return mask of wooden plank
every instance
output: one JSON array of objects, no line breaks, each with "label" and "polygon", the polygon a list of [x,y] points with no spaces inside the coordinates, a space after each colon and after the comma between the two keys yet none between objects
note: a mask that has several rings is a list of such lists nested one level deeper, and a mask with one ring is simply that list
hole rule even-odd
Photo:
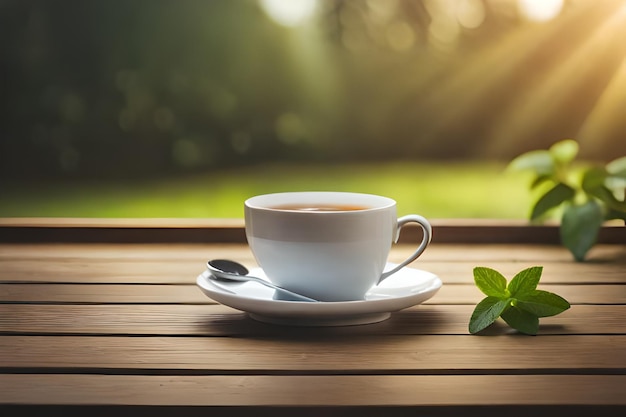
[{"label": "wooden plank", "polygon": [[[136,284],[40,284],[36,283],[18,284],[6,284],[0,284],[0,303],[27,303],[114,304],[216,304],[213,300],[207,297],[193,284],[186,285]],[[573,285],[545,284],[541,283],[540,288],[560,295],[574,305],[581,304],[626,304],[626,285]],[[425,304],[476,304],[485,296],[472,284],[453,284],[443,286],[433,299],[427,300]]]},{"label": "wooden plank", "polygon": [[[119,243],[160,242],[164,243],[183,242],[230,242],[245,243],[244,219],[111,219],[49,218],[0,218],[0,242],[104,242]],[[559,244],[559,235],[558,224],[553,223],[542,225],[531,224],[526,220],[458,219],[430,219],[434,230],[433,241],[437,243],[510,243],[514,242]],[[625,244],[624,223],[616,221],[608,223],[599,231],[598,242],[605,243]],[[401,242],[415,242],[421,240],[421,232],[416,228],[408,228],[401,234]]]},{"label": "wooden plank", "polygon": [[444,283],[456,284],[473,282],[473,269],[478,266],[483,266],[498,270],[509,280],[522,270],[534,266],[542,266],[543,270],[540,284],[626,284],[626,265],[620,262],[612,263],[573,263],[515,262],[505,262],[483,261],[447,263],[422,262],[418,261],[411,266],[431,272],[439,276]]},{"label": "wooden plank", "polygon": [[3,375],[0,379],[0,404],[148,405],[167,406],[341,406],[417,406],[518,405],[626,405],[626,397],[623,390],[626,385],[626,375],[427,375],[379,376],[260,376],[238,375],[203,376],[87,375],[17,375]]},{"label": "wooden plank", "polygon": [[[31,262],[35,261],[62,260],[71,261],[82,260],[97,261],[124,260],[136,262],[161,260],[203,262],[210,258],[221,257],[232,257],[241,261],[252,262],[254,258],[247,244],[218,243],[214,244],[185,244],[181,243],[163,244],[154,243],[138,244],[52,244],[36,243],[34,244],[0,244],[0,261],[23,260]],[[488,261],[523,262],[550,262],[575,263],[570,253],[563,247],[558,245],[536,244],[479,244],[465,245],[432,243],[418,261],[470,262]],[[594,263],[626,263],[626,245],[610,245],[596,244],[589,253],[588,260]],[[401,244],[393,247],[392,256],[402,259],[412,252],[414,245]]]},{"label": "wooden plank", "polygon": [[72,373],[142,373],[247,374],[459,374],[539,374],[605,374],[626,373],[626,336],[568,336],[565,343],[563,336],[520,337],[511,335],[492,338],[473,336],[388,336],[382,339],[375,335],[364,337],[323,337],[313,341],[308,336],[292,337],[288,343],[276,338],[180,337],[136,337],[4,336],[0,336],[0,370],[5,373],[67,372]]},{"label": "wooden plank", "polygon": [[[574,285],[546,284],[541,282],[538,288],[560,295],[573,305],[586,304],[608,305],[613,304],[626,304],[626,285]],[[475,305],[486,296],[473,284],[458,284],[456,285],[444,285],[435,296],[426,302],[426,304],[468,304]]]},{"label": "wooden plank", "polygon": [[[42,282],[131,283],[193,284],[197,275],[205,268],[205,261],[210,258],[229,258],[239,260],[252,268],[256,264],[249,249],[244,245],[197,247],[153,247],[149,245],[129,246],[114,246],[84,245],[80,248],[73,245],[38,245],[25,247],[0,247],[0,282]],[[626,247],[615,245],[607,252],[589,262],[579,263],[560,257],[559,252],[550,253],[543,247],[528,247],[521,245],[511,245],[492,251],[491,246],[482,246],[472,261],[468,257],[469,250],[462,247],[446,248],[436,247],[437,251],[433,256],[426,254],[410,267],[430,271],[440,276],[445,283],[471,283],[473,279],[472,271],[475,266],[487,266],[501,271],[506,276],[511,277],[522,269],[537,265],[545,266],[542,283],[626,283]],[[407,257],[411,248],[404,246],[393,251],[390,260],[398,262]],[[504,259],[502,250],[507,250],[518,255]]]},{"label": "wooden plank", "polygon": [[[585,263],[575,263],[571,254],[566,248],[560,245],[534,244],[512,244],[501,243],[497,244],[431,244],[417,262],[425,261],[432,262],[444,261],[453,263],[458,262],[511,262],[515,263],[532,262],[574,264],[584,265],[590,263],[601,264],[605,263],[626,265],[626,244],[605,245],[597,244],[589,252]],[[414,249],[414,245],[402,244],[392,247],[392,256],[396,256],[400,259],[406,258]]]},{"label": "wooden plank", "polygon": [[[67,303],[74,304],[78,303],[87,304],[216,304],[213,300],[205,296],[196,285],[140,285],[130,284],[126,285],[112,284],[95,285],[91,284],[0,284],[0,303]],[[609,290],[608,294],[613,294]]]},{"label": "wooden plank", "polygon": [[[156,262],[152,263],[130,262],[79,262],[73,263],[41,262],[25,263],[7,261],[0,263],[0,283],[47,283],[130,284],[194,284],[198,275],[205,269],[205,262]],[[626,284],[626,269],[620,264],[542,264],[538,262],[527,263],[477,262],[460,262],[454,263],[417,261],[410,267],[431,272],[439,276],[445,284],[468,284],[473,282],[473,269],[477,266],[484,266],[499,270],[508,280],[523,269],[533,266],[543,266],[541,284]]]},{"label": "wooden plank", "polygon": [[238,417],[246,416],[259,417],[291,417],[295,415],[302,417],[341,417],[345,416],[376,417],[411,417],[415,416],[444,417],[500,417],[504,415],[508,417],[518,417],[560,415],[571,417],[587,417],[591,415],[598,415],[604,417],[623,417],[626,413],[626,406],[612,405],[485,405],[392,406],[388,405],[372,406],[310,406],[237,406],[192,406],[130,405],[0,405],[0,414],[11,416],[48,416],[87,415],[91,417],[134,417],[138,416],[167,417]]},{"label": "wooden plank", "polygon": [[252,259],[252,254],[246,244],[221,243],[217,244],[158,244],[154,243],[138,244],[66,244],[36,243],[32,244],[0,244],[0,261],[22,260],[29,261],[46,261],[56,260],[75,261],[80,260],[99,261],[107,261],[114,260],[118,261],[143,262],[174,260],[182,261],[205,260],[214,254],[245,256]]},{"label": "wooden plank", "polygon": [[245,241],[245,232],[243,228],[243,219],[117,219],[75,218],[0,218],[0,242],[14,243],[35,242],[67,242],[90,243],[104,242],[113,243],[136,243],[157,242],[166,243],[183,242],[192,243],[225,242],[241,243]]},{"label": "wooden plank", "polygon": [[[466,335],[468,322],[474,307],[470,305],[420,305],[393,314],[391,318],[383,322],[366,326],[354,326],[334,328],[308,328],[286,327],[257,323],[245,314],[221,305],[44,305],[0,304],[0,334],[31,334],[119,335],[123,334],[136,335],[281,335],[314,334],[318,335],[359,334],[451,334]],[[578,305],[557,316],[541,319],[540,334],[626,334],[626,305]],[[496,325],[489,329],[491,334],[504,334],[513,332],[508,326]]]}]

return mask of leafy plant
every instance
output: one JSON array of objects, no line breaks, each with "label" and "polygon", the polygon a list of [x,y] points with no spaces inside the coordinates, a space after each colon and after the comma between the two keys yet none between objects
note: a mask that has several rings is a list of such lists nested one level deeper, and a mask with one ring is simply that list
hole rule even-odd
[{"label": "leafy plant", "polygon": [[580,149],[576,141],[568,139],[556,143],[547,150],[536,150],[525,153],[515,158],[509,165],[509,169],[520,171],[529,170],[535,174],[530,189],[546,189],[533,206],[530,216],[531,221],[540,221],[557,208],[562,207],[562,214],[560,228],[560,239],[577,261],[583,261],[587,253],[597,241],[597,235],[604,221],[615,219],[626,220],[626,201],[624,193],[626,186],[626,157],[621,157],[603,166],[575,164],[575,159]]},{"label": "leafy plant", "polygon": [[470,319],[469,326],[469,332],[474,334],[488,327],[500,317],[512,327],[525,334],[535,335],[539,327],[539,318],[557,315],[570,308],[570,304],[563,298],[553,293],[536,289],[543,270],[542,266],[536,266],[521,271],[507,284],[506,278],[499,272],[493,269],[485,267],[476,267],[473,271],[475,284],[487,296],[477,304]]}]

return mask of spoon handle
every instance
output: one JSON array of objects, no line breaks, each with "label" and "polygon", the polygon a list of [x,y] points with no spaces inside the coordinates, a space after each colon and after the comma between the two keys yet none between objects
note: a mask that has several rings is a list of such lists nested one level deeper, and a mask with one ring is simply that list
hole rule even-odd
[{"label": "spoon handle", "polygon": [[[303,295],[295,293],[291,291],[271,283],[263,279],[254,276],[246,275],[228,274],[228,279],[234,281],[242,282],[246,282],[250,281],[258,283],[282,293],[290,298],[290,300],[284,300],[287,301],[300,301],[315,302],[319,302],[319,301]],[[216,279],[215,275],[210,274],[209,278]]]},{"label": "spoon handle", "polygon": [[291,291],[276,285],[268,282],[262,279],[257,277],[247,276],[249,278],[253,281],[257,282],[270,288],[272,288],[285,294],[295,300],[313,302],[317,302],[319,301],[308,297]]}]

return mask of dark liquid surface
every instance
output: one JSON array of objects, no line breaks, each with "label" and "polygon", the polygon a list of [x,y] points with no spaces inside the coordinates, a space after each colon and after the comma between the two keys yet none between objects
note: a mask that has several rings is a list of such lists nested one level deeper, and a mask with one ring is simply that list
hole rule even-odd
[{"label": "dark liquid surface", "polygon": [[318,211],[352,211],[365,210],[371,208],[371,207],[360,205],[347,205],[349,204],[341,205],[340,204],[334,205],[330,204],[326,205],[321,204],[317,205],[295,204],[287,204],[271,207],[274,209],[280,210],[303,211],[307,211],[311,212]]}]

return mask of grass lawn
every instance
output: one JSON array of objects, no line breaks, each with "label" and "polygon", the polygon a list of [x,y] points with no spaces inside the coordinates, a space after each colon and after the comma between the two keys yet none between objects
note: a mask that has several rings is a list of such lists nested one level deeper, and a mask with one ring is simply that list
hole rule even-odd
[{"label": "grass lawn", "polygon": [[430,218],[527,218],[532,198],[527,189],[529,176],[505,172],[503,163],[429,163],[387,162],[362,164],[343,164],[334,166],[274,164],[219,171],[182,178],[145,181],[109,182],[67,182],[30,184],[14,182],[5,185],[0,196],[0,217],[138,217],[243,218],[242,202],[250,196],[271,192],[317,190],[348,191],[382,194],[398,201],[398,214],[418,213]]}]

